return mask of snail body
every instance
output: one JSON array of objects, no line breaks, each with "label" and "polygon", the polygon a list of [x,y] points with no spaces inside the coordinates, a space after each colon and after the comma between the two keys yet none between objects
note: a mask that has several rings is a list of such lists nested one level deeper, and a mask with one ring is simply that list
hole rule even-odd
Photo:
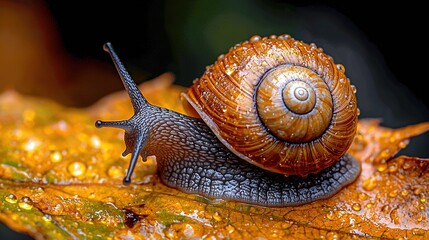
[{"label": "snail body", "polygon": [[196,80],[184,97],[192,108],[201,118],[187,116],[149,104],[140,92],[109,43],[105,44],[104,49],[110,53],[132,102],[135,113],[129,120],[114,122],[96,121],[96,127],[117,127],[125,130],[126,149],[123,154],[133,153],[124,184],[129,184],[134,167],[139,155],[145,160],[147,156],[156,155],[160,179],[167,185],[188,192],[214,198],[221,198],[268,206],[283,206],[298,205],[329,197],[356,179],[360,172],[360,164],[351,156],[346,153],[356,133],[358,111],[353,87],[345,76],[343,65],[337,65],[317,47],[294,40],[287,35],[262,38],[256,36],[234,47],[206,70],[202,77]]}]

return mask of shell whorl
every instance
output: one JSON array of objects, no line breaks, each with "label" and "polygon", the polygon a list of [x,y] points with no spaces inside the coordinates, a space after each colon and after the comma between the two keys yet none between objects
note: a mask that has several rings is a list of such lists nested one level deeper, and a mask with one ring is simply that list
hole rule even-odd
[{"label": "shell whorl", "polygon": [[344,67],[333,62],[331,58],[313,44],[309,45],[294,39],[287,35],[262,38],[256,36],[234,47],[226,54],[219,57],[193,85],[184,96],[221,141],[233,152],[240,157],[259,167],[275,172],[290,175],[305,175],[318,172],[336,162],[349,148],[356,132],[358,112],[355,95],[355,90],[344,73]]}]

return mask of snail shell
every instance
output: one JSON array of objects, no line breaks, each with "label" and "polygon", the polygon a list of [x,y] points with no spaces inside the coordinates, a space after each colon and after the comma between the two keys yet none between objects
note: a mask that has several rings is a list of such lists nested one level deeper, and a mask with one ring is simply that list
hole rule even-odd
[{"label": "snail shell", "polygon": [[330,197],[357,178],[360,172],[360,163],[346,152],[352,141],[356,130],[358,112],[353,88],[344,74],[344,67],[333,63],[331,58],[314,45],[308,45],[292,39],[287,35],[262,38],[256,36],[245,42],[237,45],[208,69],[183,96],[187,99],[194,114],[198,113],[201,118],[192,117],[152,105],[143,96],[109,43],[104,44],[104,48],[111,56],[134,108],[134,115],[128,120],[106,122],[98,120],[95,127],[114,127],[124,129],[126,149],[122,155],[132,154],[129,167],[123,183],[129,185],[139,155],[145,161],[147,157],[155,154],[160,178],[163,183],[186,192],[199,194],[206,197],[227,199],[267,206],[287,206],[303,204]]},{"label": "snail shell", "polygon": [[247,41],[237,45],[206,70],[203,76],[196,80],[184,96],[225,146],[234,153],[249,162],[270,171],[288,175],[305,175],[319,172],[336,162],[349,148],[356,132],[358,112],[355,95],[355,89],[345,75],[343,66],[334,64],[331,58],[313,44],[309,45],[293,39],[288,34],[277,37],[263,38],[256,36]]}]

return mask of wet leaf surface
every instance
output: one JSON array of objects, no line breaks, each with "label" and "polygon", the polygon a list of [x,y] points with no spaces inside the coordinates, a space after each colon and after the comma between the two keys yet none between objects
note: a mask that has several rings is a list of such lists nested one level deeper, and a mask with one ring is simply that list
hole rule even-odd
[{"label": "wet leaf surface", "polygon": [[[102,99],[91,107],[84,109],[68,108],[45,99],[23,96],[11,91],[0,94],[0,130],[2,134],[0,141],[0,220],[16,231],[27,233],[37,239],[57,239],[68,238],[91,239],[97,238],[110,239],[132,237],[136,239],[157,238],[178,239],[191,238],[276,239],[286,237],[297,239],[320,238],[331,239],[344,238],[429,239],[429,212],[428,208],[429,176],[428,160],[405,156],[395,156],[399,150],[406,147],[411,137],[427,132],[429,123],[424,123],[397,129],[381,127],[378,119],[360,119],[358,133],[349,152],[362,163],[362,171],[358,179],[331,198],[296,207],[271,208],[214,199],[184,193],[166,186],[157,178],[156,163],[154,159],[138,163],[130,186],[121,185],[130,157],[120,157],[124,148],[123,131],[115,129],[98,129],[93,126],[96,119],[114,120],[130,118],[132,111],[127,95],[123,92],[113,94]],[[143,93],[151,103],[181,112],[180,94],[185,88],[172,85],[172,75],[165,74],[140,86]]]}]

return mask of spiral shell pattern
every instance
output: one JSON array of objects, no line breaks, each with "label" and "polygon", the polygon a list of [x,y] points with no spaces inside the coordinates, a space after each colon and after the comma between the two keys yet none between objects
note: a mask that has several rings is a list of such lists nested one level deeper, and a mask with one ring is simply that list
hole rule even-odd
[{"label": "spiral shell pattern", "polygon": [[195,81],[193,85],[184,96],[201,117],[223,143],[235,154],[253,164],[270,171],[288,175],[306,175],[312,173],[317,173],[336,162],[347,150],[351,144],[356,133],[358,112],[355,95],[355,89],[345,75],[343,66],[334,63],[331,57],[325,54],[321,48],[295,40],[288,35],[264,37],[256,36],[230,49],[228,53],[220,56],[214,64],[208,67],[203,76]]}]

